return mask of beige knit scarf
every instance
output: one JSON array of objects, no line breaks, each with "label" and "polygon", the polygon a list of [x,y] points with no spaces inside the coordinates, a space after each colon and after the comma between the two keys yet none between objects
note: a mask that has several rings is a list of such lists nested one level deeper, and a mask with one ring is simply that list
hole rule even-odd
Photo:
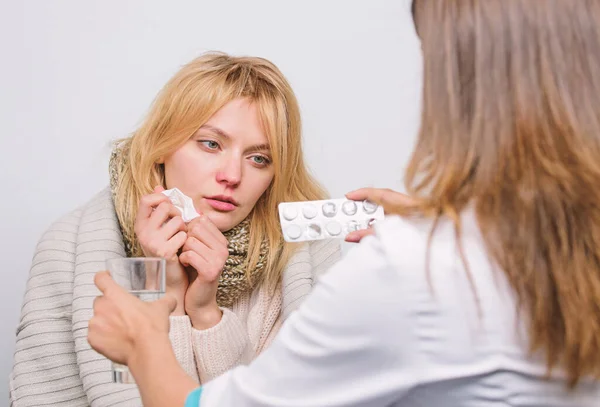
[{"label": "beige knit scarf", "polygon": [[[257,284],[265,269],[268,258],[268,243],[265,239],[261,244],[258,262],[253,269],[247,272],[247,265],[250,234],[250,221],[246,219],[235,227],[223,233],[228,241],[229,256],[226,261],[224,268],[220,276],[217,293],[217,302],[219,306],[230,307],[242,295],[252,290]],[[124,163],[121,149],[114,147],[109,163],[110,183],[111,191],[114,199],[119,173],[117,166]],[[125,249],[127,257],[132,256],[136,242],[126,238],[123,233]],[[119,219],[119,225],[122,231],[121,219]]]}]

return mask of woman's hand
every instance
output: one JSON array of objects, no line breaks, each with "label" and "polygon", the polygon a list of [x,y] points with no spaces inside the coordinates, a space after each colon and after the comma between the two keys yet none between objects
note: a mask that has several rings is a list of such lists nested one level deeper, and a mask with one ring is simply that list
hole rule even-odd
[{"label": "woman's hand", "polygon": [[188,224],[188,236],[179,259],[182,264],[187,267],[190,284],[185,295],[185,309],[195,329],[207,329],[215,325],[220,321],[222,313],[217,304],[216,297],[219,278],[229,254],[228,249],[228,241],[215,225],[206,216],[202,215]]},{"label": "woman's hand", "polygon": [[156,302],[143,302],[129,293],[115,282],[107,271],[95,274],[94,282],[103,295],[96,298],[94,302],[94,315],[89,322],[88,341],[95,350],[117,363],[128,365],[139,352],[153,346],[154,342],[160,343],[165,340],[169,343],[169,315],[176,308],[177,302],[175,298],[168,294]]},{"label": "woman's hand", "polygon": [[187,274],[179,261],[177,253],[184,244],[187,238],[187,229],[180,212],[170,201],[168,197],[161,193],[165,189],[158,185],[152,194],[143,196],[140,201],[134,229],[145,256],[150,257],[162,257],[166,259],[166,279],[167,291],[176,297],[179,305],[173,315],[185,315],[183,306],[185,293],[189,283]]},{"label": "woman's hand", "polygon": [[[387,214],[389,209],[401,207],[408,207],[414,205],[415,201],[414,199],[407,195],[390,189],[370,188],[363,188],[347,193],[346,198],[359,201],[368,200],[382,206]],[[374,230],[371,228],[350,232],[344,239],[349,242],[358,243],[363,237],[374,234]]]}]

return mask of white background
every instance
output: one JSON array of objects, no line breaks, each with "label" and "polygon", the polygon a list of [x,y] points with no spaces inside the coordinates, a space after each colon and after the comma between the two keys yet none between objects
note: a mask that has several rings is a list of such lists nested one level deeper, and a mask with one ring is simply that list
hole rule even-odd
[{"label": "white background", "polygon": [[88,200],[108,182],[107,167],[110,140],[125,136],[136,128],[158,90],[180,66],[206,50],[265,57],[277,64],[291,82],[300,100],[304,122],[305,151],[310,168],[335,197],[360,186],[382,186],[402,189],[402,173],[414,143],[419,120],[421,75],[420,55],[407,0],[299,0],[205,1],[114,0],[96,1],[60,0],[0,0],[0,123],[1,237],[0,296],[2,316],[0,330],[0,389],[0,406],[5,404],[14,348],[14,335],[33,251],[39,237],[53,220]]}]

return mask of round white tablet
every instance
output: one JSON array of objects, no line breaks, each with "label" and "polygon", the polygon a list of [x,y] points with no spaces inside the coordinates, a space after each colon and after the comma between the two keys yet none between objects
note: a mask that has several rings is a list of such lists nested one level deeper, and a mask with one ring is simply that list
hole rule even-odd
[{"label": "round white tablet", "polygon": [[283,215],[286,220],[290,221],[296,218],[298,214],[297,209],[293,206],[286,206],[283,211]]},{"label": "round white tablet", "polygon": [[288,226],[285,231],[286,235],[290,238],[294,240],[298,239],[302,234],[302,230],[299,225],[295,225],[294,224]]},{"label": "round white tablet", "polygon": [[342,230],[341,224],[335,221],[331,221],[326,225],[326,229],[328,233],[332,236],[337,236],[341,234]]},{"label": "round white tablet", "polygon": [[308,219],[312,219],[316,217],[317,215],[317,209],[314,205],[310,204],[307,204],[306,206],[305,204],[302,210],[304,217]]}]

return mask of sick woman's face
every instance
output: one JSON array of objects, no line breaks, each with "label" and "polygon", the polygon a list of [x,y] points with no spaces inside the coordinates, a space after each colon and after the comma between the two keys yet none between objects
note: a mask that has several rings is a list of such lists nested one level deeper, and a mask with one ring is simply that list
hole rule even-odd
[{"label": "sick woman's face", "polygon": [[226,231],[236,226],[249,215],[259,199],[268,188],[274,177],[274,170],[268,140],[260,122],[257,106],[246,98],[232,100],[216,113],[182,146],[163,160],[165,175],[166,188],[178,188],[185,194],[192,198],[197,211],[204,214],[222,231]]}]

